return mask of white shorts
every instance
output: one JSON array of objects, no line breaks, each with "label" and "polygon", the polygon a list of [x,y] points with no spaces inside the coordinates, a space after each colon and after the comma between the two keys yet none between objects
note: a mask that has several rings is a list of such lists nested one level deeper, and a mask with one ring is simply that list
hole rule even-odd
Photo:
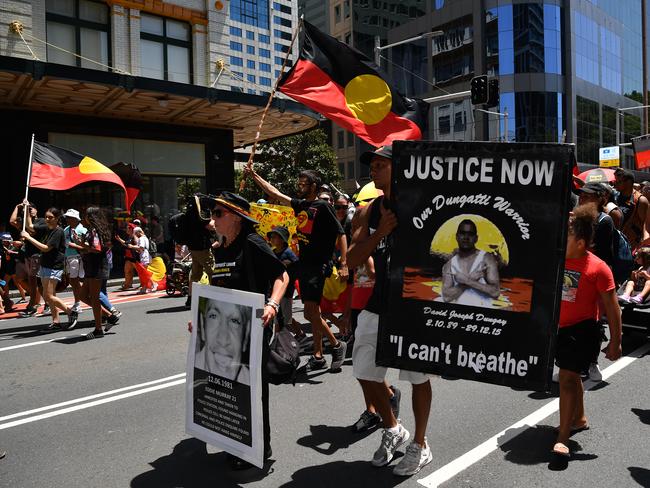
[{"label": "white shorts", "polygon": [[[364,310],[359,315],[355,332],[355,337],[352,357],[353,363],[353,374],[357,379],[378,382],[384,381],[388,368],[376,365],[375,361],[378,332],[378,326],[379,316],[371,312]],[[403,381],[407,381],[413,384],[421,384],[429,381],[429,375],[423,373],[404,370],[400,370],[399,375],[399,379]]]},{"label": "white shorts", "polygon": [[84,279],[84,272],[83,263],[81,255],[72,255],[66,257],[65,264],[65,273],[71,278],[75,278]]}]

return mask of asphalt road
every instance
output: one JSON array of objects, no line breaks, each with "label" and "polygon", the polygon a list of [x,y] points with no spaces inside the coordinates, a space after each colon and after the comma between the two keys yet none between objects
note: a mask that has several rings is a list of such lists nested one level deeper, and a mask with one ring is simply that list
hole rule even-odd
[{"label": "asphalt road", "polygon": [[[0,487],[137,487],[387,487],[391,486],[496,487],[524,486],[623,487],[650,486],[650,438],[649,345],[645,334],[629,332],[624,337],[624,359],[614,364],[600,360],[607,379],[598,385],[587,382],[586,406],[592,429],[573,437],[576,453],[570,463],[557,463],[549,453],[554,440],[553,428],[558,422],[555,391],[548,395],[467,381],[433,378],[434,397],[427,436],[435,459],[413,478],[396,478],[388,468],[375,469],[368,462],[380,441],[380,430],[357,435],[348,429],[365,407],[348,360],[339,374],[319,372],[301,376],[297,385],[271,386],[271,417],[273,457],[263,470],[234,473],[226,467],[224,454],[211,447],[207,449],[184,433],[184,376],[189,336],[185,327],[190,314],[183,309],[184,297],[146,296],[134,300],[120,293],[115,296],[124,315],[119,325],[103,338],[85,342],[79,336],[92,328],[90,311],[83,312],[79,329],[43,334],[38,329],[49,322],[49,317],[0,320],[0,450],[7,450],[7,457],[0,461]],[[404,391],[401,417],[406,428],[413,428],[409,384],[395,383]],[[390,372],[389,379],[396,382],[397,372]],[[299,301],[295,310],[302,319]]]}]

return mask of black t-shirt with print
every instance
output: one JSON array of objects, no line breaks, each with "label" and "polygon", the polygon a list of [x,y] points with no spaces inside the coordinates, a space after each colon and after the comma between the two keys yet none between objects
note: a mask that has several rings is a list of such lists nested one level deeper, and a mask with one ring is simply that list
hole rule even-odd
[{"label": "black t-shirt with print", "polygon": [[268,297],[274,280],[285,271],[285,267],[278,259],[264,239],[255,232],[242,231],[236,239],[228,247],[221,246],[213,250],[215,261],[215,266],[211,281],[211,285],[232,289],[260,293]]},{"label": "black t-shirt with print", "polygon": [[299,257],[302,264],[320,265],[329,261],[332,257],[335,247],[337,237],[345,232],[335,214],[333,207],[328,203],[322,200],[309,201],[302,199],[292,199],[291,204],[297,219],[297,233],[300,249]]},{"label": "black t-shirt with print", "polygon": [[49,251],[41,253],[41,258],[40,263],[42,267],[58,270],[64,269],[65,237],[62,227],[57,227],[48,231],[42,243],[50,247]]}]

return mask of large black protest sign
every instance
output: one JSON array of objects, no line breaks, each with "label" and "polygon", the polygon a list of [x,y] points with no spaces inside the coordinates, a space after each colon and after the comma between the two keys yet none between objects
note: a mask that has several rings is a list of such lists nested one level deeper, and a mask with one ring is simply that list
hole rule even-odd
[{"label": "large black protest sign", "polygon": [[399,223],[391,238],[390,282],[385,311],[381,314],[377,361],[381,365],[533,389],[546,389],[550,380],[554,339],[556,333],[568,214],[568,198],[573,146],[550,144],[424,142],[403,141],[393,145],[393,168],[392,203]]}]

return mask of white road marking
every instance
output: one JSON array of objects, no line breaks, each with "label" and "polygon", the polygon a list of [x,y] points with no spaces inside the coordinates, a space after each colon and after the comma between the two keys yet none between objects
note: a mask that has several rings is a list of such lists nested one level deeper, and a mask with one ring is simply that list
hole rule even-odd
[{"label": "white road marking", "polygon": [[[72,412],[77,411],[112,402],[151,392],[186,383],[186,378],[182,378],[167,382],[157,384],[143,388],[96,400],[60,409],[37,415],[33,415],[28,417],[0,424],[0,430],[6,429],[29,423],[38,421]],[[2,418],[21,416],[27,414],[27,412],[22,412]],[[136,388],[146,384],[155,383],[155,381],[125,388]],[[81,401],[82,399],[69,401],[57,405],[62,405],[67,403]],[[56,406],[50,406],[48,407],[42,407],[40,410],[52,408]],[[95,397],[105,395],[113,392],[106,392],[105,394],[94,395]],[[185,376],[184,373],[179,376]]]},{"label": "white road marking", "polygon": [[[482,459],[523,432],[516,432],[521,427],[532,427],[559,410],[559,400],[556,398],[521,420],[508,427],[466,453],[422,479],[417,480],[419,484],[429,488],[435,488],[457,475]],[[628,355],[623,357],[602,371],[604,381],[631,364],[650,350],[650,342],[637,349]],[[585,384],[585,392],[599,383],[588,380]]]},{"label": "white road marking", "polygon": [[11,414],[6,416],[0,417],[0,422],[19,417],[23,417],[41,412],[91,400],[116,394],[135,389],[142,388],[157,384],[186,377],[186,372],[143,383],[104,392],[67,401],[17,413]]},{"label": "white road marking", "polygon": [[33,342],[26,343],[0,348],[0,352],[38,345],[46,344],[73,338],[81,337],[85,334],[75,334],[77,335],[58,337],[52,339]]}]

